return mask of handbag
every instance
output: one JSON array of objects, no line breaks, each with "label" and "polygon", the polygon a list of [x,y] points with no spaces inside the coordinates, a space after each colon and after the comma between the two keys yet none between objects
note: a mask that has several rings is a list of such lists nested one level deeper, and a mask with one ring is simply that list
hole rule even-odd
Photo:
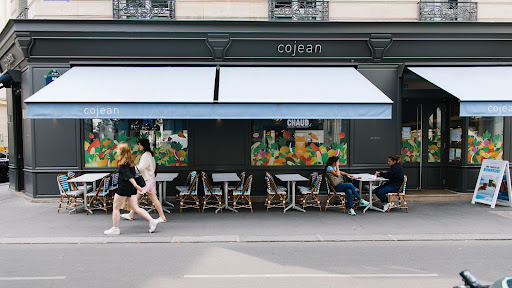
[{"label": "handbag", "polygon": [[140,173],[140,172],[136,165],[135,168],[137,172],[134,178],[135,182],[136,180],[137,185],[141,187],[145,187],[146,185],[145,181],[141,174]]}]

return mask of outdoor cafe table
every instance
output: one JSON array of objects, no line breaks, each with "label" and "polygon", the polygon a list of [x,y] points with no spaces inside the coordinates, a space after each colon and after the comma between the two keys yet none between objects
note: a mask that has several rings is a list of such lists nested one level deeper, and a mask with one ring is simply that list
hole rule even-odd
[{"label": "outdoor cafe table", "polygon": [[[174,180],[178,175],[178,173],[158,173],[156,177],[156,182],[160,182],[159,189],[159,199],[162,205],[162,210],[168,213],[170,213],[169,209],[164,208],[164,205],[169,205],[170,207],[174,207],[174,205],[166,200],[166,188],[167,182],[170,182]],[[153,208],[149,210],[150,211],[154,210],[153,209]]]},{"label": "outdoor cafe table", "polygon": [[379,177],[375,177],[374,175],[367,173],[364,173],[360,174],[352,174],[352,179],[359,181],[359,188],[360,194],[363,186],[363,182],[368,182],[369,190],[369,204],[363,211],[364,214],[368,209],[378,210],[377,211],[383,212],[387,212],[386,211],[373,205],[372,196],[373,198],[373,187],[372,182],[379,181],[387,181],[387,179],[385,178]]},{"label": "outdoor cafe table", "polygon": [[[77,177],[68,180],[65,182],[81,182],[86,184],[88,183],[92,183],[93,189],[93,191],[96,191],[96,181],[100,180],[101,179],[110,174],[111,173],[87,173]],[[91,210],[87,209],[87,191],[84,191],[84,203],[85,209],[89,211],[88,212],[92,214],[93,213]],[[84,186],[87,187],[87,185]]]},{"label": "outdoor cafe table", "polygon": [[[231,182],[236,182],[240,181],[240,179],[236,173],[212,173],[212,176],[213,182],[223,182],[224,186],[224,198],[225,202],[222,208],[237,212],[237,211],[232,208],[228,206],[228,183]],[[216,214],[220,209],[220,208],[216,210]]]},{"label": "outdoor cafe table", "polygon": [[284,181],[288,182],[288,187],[290,182],[291,182],[292,199],[291,203],[288,207],[287,206],[283,212],[285,213],[288,209],[292,208],[300,211],[305,212],[305,210],[296,205],[295,198],[295,187],[296,181],[307,181],[308,179],[299,174],[276,174],[275,176],[282,181]]}]

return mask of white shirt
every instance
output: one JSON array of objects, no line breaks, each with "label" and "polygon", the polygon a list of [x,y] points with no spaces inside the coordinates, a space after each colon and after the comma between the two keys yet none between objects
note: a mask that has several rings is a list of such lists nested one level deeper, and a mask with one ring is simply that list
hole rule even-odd
[{"label": "white shirt", "polygon": [[152,154],[148,151],[143,154],[140,159],[139,164],[137,167],[141,174],[144,179],[147,180],[154,178],[155,178],[155,176],[154,172],[156,168],[156,163]]}]

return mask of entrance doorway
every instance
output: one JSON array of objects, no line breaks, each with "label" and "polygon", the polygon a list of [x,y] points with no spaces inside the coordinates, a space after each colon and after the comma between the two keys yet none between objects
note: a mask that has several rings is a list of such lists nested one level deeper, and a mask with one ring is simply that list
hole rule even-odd
[{"label": "entrance doorway", "polygon": [[446,117],[447,103],[432,101],[416,101],[404,100],[402,107],[402,125],[401,156],[405,174],[408,176],[408,187],[420,189],[440,189],[444,188],[444,168],[446,160],[446,146],[447,121]]}]

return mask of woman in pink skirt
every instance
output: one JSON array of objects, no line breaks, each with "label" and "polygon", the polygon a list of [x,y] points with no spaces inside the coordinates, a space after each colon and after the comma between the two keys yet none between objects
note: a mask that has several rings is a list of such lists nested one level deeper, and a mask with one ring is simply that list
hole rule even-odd
[{"label": "woman in pink skirt", "polygon": [[[147,193],[147,194],[154,205],[160,217],[156,219],[159,223],[167,221],[165,216],[163,212],[161,204],[156,195],[156,180],[154,172],[156,168],[156,162],[154,159],[154,152],[151,150],[149,140],[147,139],[140,139],[138,142],[139,147],[138,148],[144,152],[140,159],[139,164],[137,167],[145,181],[146,186],[142,188],[142,191],[138,191],[138,197],[139,201],[143,195]],[[128,220],[133,220],[134,211],[132,209],[130,213],[122,214],[121,218]]]}]

